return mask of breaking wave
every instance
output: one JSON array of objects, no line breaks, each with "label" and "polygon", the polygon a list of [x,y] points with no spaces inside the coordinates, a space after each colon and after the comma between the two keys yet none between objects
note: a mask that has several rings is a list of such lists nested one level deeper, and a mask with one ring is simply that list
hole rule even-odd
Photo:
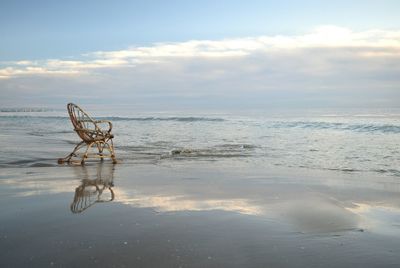
[{"label": "breaking wave", "polygon": [[24,107],[21,107],[17,108],[0,108],[0,112],[7,113],[17,113],[21,112],[22,113],[28,113],[33,112],[31,113],[44,112],[50,112],[55,111],[54,109],[44,108],[25,107]]},{"label": "breaking wave", "polygon": [[197,122],[201,121],[210,122],[222,122],[226,120],[221,118],[200,117],[98,117],[96,118],[102,119],[106,119],[114,121],[167,121],[188,122]]},{"label": "breaking wave", "polygon": [[222,144],[211,147],[199,148],[170,148],[167,146],[153,146],[149,145],[127,146],[116,146],[116,149],[121,151],[135,159],[142,158],[172,159],[183,159],[200,158],[207,159],[211,160],[215,158],[232,158],[249,157],[254,156],[254,151],[257,147],[255,145],[247,144]]},{"label": "breaking wave", "polygon": [[[93,117],[94,120],[99,120],[122,121],[140,121],[144,122],[149,121],[164,121],[187,122],[222,122],[227,120],[222,118],[202,117]],[[52,119],[66,119],[70,120],[68,116],[53,116],[21,115],[0,115],[0,117],[5,118],[19,118]]]},{"label": "breaking wave", "polygon": [[393,133],[400,133],[400,126],[391,124],[351,124],[335,122],[308,122],[299,121],[295,122],[274,122],[271,127],[278,128],[294,128],[315,129],[319,130],[323,129],[344,130],[350,131],[370,133],[372,132]]}]

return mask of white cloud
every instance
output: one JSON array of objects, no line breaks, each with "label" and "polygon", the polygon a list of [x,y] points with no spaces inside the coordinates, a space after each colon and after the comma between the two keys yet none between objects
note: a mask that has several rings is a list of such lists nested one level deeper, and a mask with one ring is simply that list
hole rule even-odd
[{"label": "white cloud", "polygon": [[227,95],[238,100],[245,98],[254,98],[256,102],[261,98],[307,98],[316,92],[325,92],[324,98],[347,95],[349,91],[358,92],[366,99],[373,98],[394,103],[399,96],[400,78],[400,31],[371,30],[359,32],[333,26],[321,26],[306,34],[291,36],[265,36],[217,40],[193,40],[185,42],[161,43],[115,51],[99,51],[83,55],[73,60],[51,59],[40,61],[23,61],[2,63],[0,86],[1,94],[10,101],[17,101],[16,91],[28,92],[35,98],[35,92],[65,99],[65,90],[78,98],[95,94],[97,98],[106,97],[112,88],[114,94],[123,96],[123,100],[157,98],[205,98],[213,99]]},{"label": "white cloud", "polygon": [[277,52],[290,53],[290,50],[297,50],[315,48],[360,48],[359,52],[353,51],[354,55],[370,57],[375,56],[400,56],[400,31],[392,31],[372,30],[361,32],[354,32],[349,29],[332,26],[320,26],[309,34],[294,36],[266,36],[232,39],[227,39],[215,41],[207,40],[195,40],[177,43],[159,43],[145,47],[134,47],[126,50],[110,51],[101,51],[85,54],[81,60],[68,60],[52,59],[34,62],[28,60],[13,62],[8,62],[9,66],[0,70],[0,77],[9,78],[20,75],[43,74],[67,74],[85,72],[89,69],[131,66],[142,63],[155,63],[173,58],[196,58],[200,57],[211,58],[238,57],[248,56],[254,53],[268,53],[272,54]]}]

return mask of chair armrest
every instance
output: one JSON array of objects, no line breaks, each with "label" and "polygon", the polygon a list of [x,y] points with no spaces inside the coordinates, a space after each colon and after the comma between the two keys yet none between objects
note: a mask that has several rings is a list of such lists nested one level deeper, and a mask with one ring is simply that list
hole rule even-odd
[{"label": "chair armrest", "polygon": [[77,128],[73,129],[77,132],[85,132],[89,134],[97,135],[99,132],[99,130],[95,129],[78,128]]},{"label": "chair armrest", "polygon": [[98,120],[94,121],[94,122],[97,128],[99,128],[101,131],[101,128],[96,125],[99,124],[103,124],[107,123],[108,124],[108,128],[110,128],[106,131],[109,133],[111,132],[112,128],[112,123],[110,121],[106,120]]}]

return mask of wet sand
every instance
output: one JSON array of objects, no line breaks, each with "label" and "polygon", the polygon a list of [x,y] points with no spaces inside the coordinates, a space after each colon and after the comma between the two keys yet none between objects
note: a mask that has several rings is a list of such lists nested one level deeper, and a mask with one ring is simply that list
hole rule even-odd
[{"label": "wet sand", "polygon": [[113,165],[106,161],[102,164],[93,162],[84,167],[61,166],[57,167],[3,168],[0,175],[0,198],[2,206],[0,221],[0,267],[400,267],[400,183],[393,177],[362,177],[355,174],[339,174],[329,171],[312,173],[299,170],[266,170],[261,167],[237,166],[233,167],[219,163],[176,163],[172,165],[130,164]]}]

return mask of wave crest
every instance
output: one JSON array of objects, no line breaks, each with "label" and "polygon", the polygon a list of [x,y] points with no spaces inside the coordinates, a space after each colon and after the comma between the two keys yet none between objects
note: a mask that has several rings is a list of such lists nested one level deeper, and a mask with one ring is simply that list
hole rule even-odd
[{"label": "wave crest", "polygon": [[96,118],[102,119],[106,119],[114,121],[167,121],[188,122],[197,122],[201,121],[210,122],[222,122],[226,120],[221,118],[200,117],[98,117]]},{"label": "wave crest", "polygon": [[395,134],[400,133],[400,126],[391,124],[351,124],[335,122],[310,122],[299,121],[295,122],[276,122],[271,126],[274,128],[293,128],[316,129],[324,129],[343,130],[359,132],[366,132],[366,133],[370,132],[395,133]]}]

